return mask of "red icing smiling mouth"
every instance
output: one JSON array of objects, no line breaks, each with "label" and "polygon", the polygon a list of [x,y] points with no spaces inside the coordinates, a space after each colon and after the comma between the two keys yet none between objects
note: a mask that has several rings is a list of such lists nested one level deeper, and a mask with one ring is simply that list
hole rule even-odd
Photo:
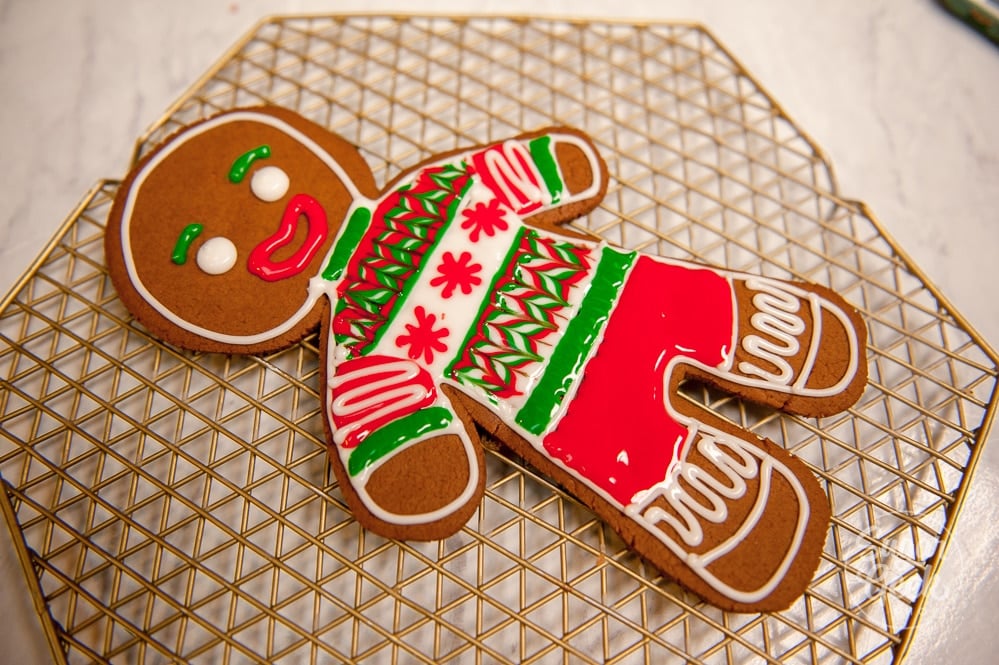
[{"label": "red icing smiling mouth", "polygon": [[[282,216],[278,230],[260,243],[251,251],[248,260],[248,268],[251,273],[267,281],[277,281],[298,275],[307,268],[328,237],[329,232],[326,213],[320,203],[307,194],[296,194],[289,202]],[[307,232],[304,242],[290,257],[276,262],[272,257],[275,253],[293,241],[299,222],[303,216],[306,220]]]}]

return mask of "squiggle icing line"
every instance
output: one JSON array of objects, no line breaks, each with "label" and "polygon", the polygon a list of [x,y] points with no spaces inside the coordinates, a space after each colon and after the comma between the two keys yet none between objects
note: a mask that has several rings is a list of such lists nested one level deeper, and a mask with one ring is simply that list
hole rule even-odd
[{"label": "squiggle icing line", "polygon": [[[336,444],[341,445],[355,432],[372,424],[410,413],[434,401],[436,392],[431,383],[429,390],[419,379],[427,373],[416,363],[406,358],[356,368],[356,362],[343,364],[344,371],[339,371],[328,382],[333,397],[330,409],[333,419],[355,419],[336,428],[333,437]],[[370,377],[385,374],[380,378],[371,382]]]},{"label": "squiggle icing line", "polygon": [[509,205],[517,211],[532,204],[539,205],[551,203],[551,195],[540,186],[541,180],[540,174],[531,166],[533,162],[527,149],[520,141],[508,140],[501,144],[501,148],[487,151],[483,156],[483,160],[494,182]]},{"label": "squiggle icing line", "polygon": [[[778,373],[769,372],[749,362],[740,362],[739,369],[744,373],[778,384],[787,385],[795,373],[786,358],[795,356],[800,348],[797,338],[805,329],[805,321],[797,315],[801,302],[797,297],[763,280],[751,278],[746,280],[747,287],[756,291],[752,299],[753,304],[758,310],[751,318],[751,325],[758,331],[776,339],[777,343],[755,334],[748,335],[742,339],[742,347],[749,353],[774,365]],[[820,336],[820,318],[813,320],[817,330],[813,334],[813,347]]]},{"label": "squiggle icing line", "polygon": [[[636,495],[633,501],[641,511],[657,497],[663,497],[679,518],[659,507],[649,507],[641,517],[652,523],[663,522],[672,527],[688,547],[698,547],[703,541],[703,531],[698,517],[716,524],[724,522],[728,516],[725,500],[739,500],[746,492],[747,486],[745,481],[757,476],[759,464],[738,445],[734,445],[730,441],[702,435],[696,444],[697,450],[716,466],[730,484],[725,484],[700,467],[683,462],[673,465],[664,480]],[[708,502],[709,506],[694,498],[678,481],[682,478]],[[730,454],[723,453],[720,446],[726,447]]]},{"label": "squiggle icing line", "polygon": [[[787,351],[787,334],[797,326],[783,319],[791,319],[791,313],[777,308],[776,303],[786,304],[793,298],[807,301],[811,309],[812,327],[807,354],[795,382],[776,380],[779,375],[768,373],[748,363],[740,363],[739,370],[754,376],[743,376],[728,372],[723,373],[725,380],[745,386],[809,397],[828,397],[842,392],[855,378],[859,365],[859,342],[855,330],[846,313],[839,307],[817,294],[790,284],[760,277],[746,277],[737,273],[723,272],[731,277],[744,278],[747,286],[753,290],[764,291],[773,298],[761,299],[764,315],[768,317],[764,326],[780,329],[788,357],[795,355]],[[806,384],[811,375],[821,343],[823,312],[830,314],[840,322],[846,333],[849,359],[847,368],[837,384],[824,388],[808,388]],[[693,366],[700,367],[711,373],[718,374],[719,368],[708,367],[693,361],[688,362]],[[779,361],[786,363],[785,359],[773,352]],[[754,294],[754,305],[761,307]],[[747,350],[752,354],[753,342]],[[770,332],[770,329],[764,328],[761,332]]]},{"label": "squiggle icing line", "polygon": [[[683,460],[675,461],[663,482],[638,494],[624,511],[662,542],[698,576],[717,591],[738,602],[753,603],[766,598],[780,583],[800,549],[810,512],[808,500],[803,487],[790,469],[760,448],[738,438],[727,436],[695,421],[690,421]],[[798,502],[798,513],[791,544],[773,575],[760,588],[748,590],[737,589],[721,580],[707,569],[710,565],[735,549],[757,525],[770,500],[771,476],[778,473],[791,487]],[[703,554],[690,553],[688,548],[698,546],[703,538],[703,532],[695,514],[716,525],[726,520],[728,515],[725,499],[738,500],[745,495],[747,488],[745,481],[759,475],[758,495],[753,507],[735,533],[723,542]],[[685,461],[691,445],[715,465],[732,485],[727,486],[698,467]],[[681,476],[710,504],[710,508],[697,500],[678,481]],[[657,526],[661,522],[674,528],[684,543],[678,543]],[[657,506],[649,507],[657,498],[662,498],[679,515],[680,519]],[[693,444],[694,436],[699,436],[697,443]]]}]

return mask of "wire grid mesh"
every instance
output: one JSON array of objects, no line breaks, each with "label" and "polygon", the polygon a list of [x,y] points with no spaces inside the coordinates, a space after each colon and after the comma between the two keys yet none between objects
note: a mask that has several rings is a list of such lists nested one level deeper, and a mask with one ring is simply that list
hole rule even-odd
[{"label": "wire grid mesh", "polygon": [[432,153],[499,138],[558,121],[589,132],[607,160],[613,181],[603,206],[577,225],[624,247],[831,285],[861,309],[870,328],[870,388],[849,413],[819,420],[790,417],[696,388],[687,396],[786,446],[812,466],[828,491],[834,515],[821,565],[807,594],[785,613],[727,615],[658,577],[591,513],[515,461],[487,454],[488,491],[472,522],[456,536],[437,543],[399,543],[368,534],[352,519],[327,471],[319,408],[317,338],[267,357],[232,357],[181,352],[149,337],[119,302],[105,272],[102,239],[114,183],[95,190],[0,313],[0,463],[11,527],[23,537],[22,552],[66,661],[168,662],[661,662],[893,662],[902,657],[928,581],[996,408],[996,357],[895,250],[861,206],[839,200],[823,157],[733,58],[702,28],[685,25],[634,25],[537,20],[349,16],[275,19],[264,22],[178,103],[138,147],[141,153],[180,125],[222,109],[267,102],[290,107],[358,144],[381,183]]}]

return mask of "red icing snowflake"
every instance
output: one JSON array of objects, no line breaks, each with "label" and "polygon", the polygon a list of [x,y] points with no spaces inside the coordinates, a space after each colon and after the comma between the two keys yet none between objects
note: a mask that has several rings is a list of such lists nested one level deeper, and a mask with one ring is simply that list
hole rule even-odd
[{"label": "red icing snowflake", "polygon": [[478,242],[480,232],[491,237],[499,230],[504,230],[508,229],[508,223],[504,218],[505,214],[498,199],[493,199],[486,203],[480,202],[463,210],[462,214],[465,218],[460,227],[466,230],[471,229],[469,237],[472,242]]},{"label": "red icing snowflake", "polygon": [[473,287],[482,283],[482,279],[476,275],[482,268],[481,264],[471,262],[472,257],[469,252],[463,251],[456,260],[452,252],[448,251],[442,255],[442,263],[437,269],[439,275],[430,281],[432,287],[443,286],[442,297],[446,299],[452,296],[456,288],[460,288],[462,293],[466,295],[471,293]]},{"label": "red icing snowflake", "polygon": [[437,318],[434,314],[427,314],[423,306],[417,306],[414,311],[416,318],[416,324],[405,324],[406,333],[399,335],[395,341],[397,347],[402,348],[409,347],[407,354],[410,359],[418,361],[422,355],[425,364],[431,364],[435,352],[447,352],[447,345],[441,340],[449,335],[449,331],[446,327],[434,328]]}]

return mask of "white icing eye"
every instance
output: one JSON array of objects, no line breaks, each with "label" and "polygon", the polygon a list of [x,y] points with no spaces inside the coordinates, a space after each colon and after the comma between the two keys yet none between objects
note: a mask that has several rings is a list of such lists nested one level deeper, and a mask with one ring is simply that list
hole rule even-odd
[{"label": "white icing eye", "polygon": [[237,258],[237,249],[232,241],[224,237],[213,237],[205,242],[199,249],[196,256],[196,261],[199,268],[204,272],[211,275],[219,275],[225,273],[235,265]]},{"label": "white icing eye", "polygon": [[290,183],[289,177],[281,168],[274,166],[265,166],[254,173],[251,179],[251,190],[256,197],[265,202],[273,202],[279,200],[287,193]]}]

